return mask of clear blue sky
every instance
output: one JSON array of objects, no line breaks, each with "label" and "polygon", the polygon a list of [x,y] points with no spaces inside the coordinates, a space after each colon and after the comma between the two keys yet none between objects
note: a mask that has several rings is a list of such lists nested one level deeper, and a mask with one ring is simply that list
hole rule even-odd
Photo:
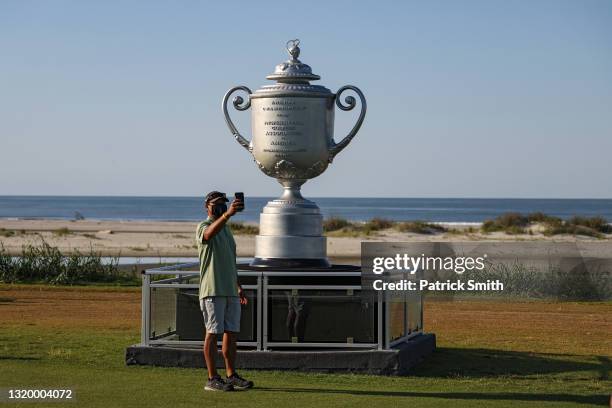
[{"label": "clear blue sky", "polygon": [[[239,83],[257,89],[277,64],[286,59],[285,41],[300,38],[303,59],[332,91],[347,83],[361,87],[368,100],[368,113],[361,132],[324,174],[303,187],[306,196],[497,197],[612,197],[612,1],[374,1],[367,2],[165,1],[4,1],[0,2],[0,194],[137,195],[198,195],[214,187],[228,191],[244,190],[247,195],[278,195],[281,186],[258,170],[247,153],[231,137],[221,113],[221,99],[226,90]],[[345,135],[357,113],[336,112],[336,141]],[[250,134],[250,112],[233,112],[244,134]]]}]

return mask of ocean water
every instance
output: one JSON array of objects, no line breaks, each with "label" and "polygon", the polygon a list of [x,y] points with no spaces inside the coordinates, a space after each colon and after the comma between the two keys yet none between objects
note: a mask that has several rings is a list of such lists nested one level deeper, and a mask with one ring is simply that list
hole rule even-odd
[{"label": "ocean water", "polygon": [[[502,199],[446,198],[355,198],[307,197],[317,202],[325,217],[336,216],[356,221],[368,220],[374,217],[380,217],[395,220],[421,220],[452,223],[480,222],[510,211],[525,213],[540,211],[550,215],[566,218],[576,215],[585,216],[602,216],[612,223],[612,199]],[[108,220],[156,220],[165,221],[176,220],[195,221],[203,218],[203,199],[199,197],[113,197],[79,196],[0,196],[0,218],[61,219],[74,219],[77,211],[87,219]],[[245,210],[236,217],[236,221],[258,222],[261,209],[272,197],[247,197]]]}]

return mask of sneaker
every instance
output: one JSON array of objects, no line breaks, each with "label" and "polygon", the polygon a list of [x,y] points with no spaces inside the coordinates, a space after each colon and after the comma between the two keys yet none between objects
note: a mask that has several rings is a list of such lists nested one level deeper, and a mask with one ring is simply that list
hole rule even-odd
[{"label": "sneaker", "polygon": [[226,378],[225,382],[228,384],[232,385],[234,389],[239,390],[245,390],[253,387],[254,383],[241,377],[236,373],[235,373],[231,376]]},{"label": "sneaker", "polygon": [[233,391],[234,387],[230,383],[226,382],[218,375],[208,380],[205,386],[205,390],[210,391]]}]

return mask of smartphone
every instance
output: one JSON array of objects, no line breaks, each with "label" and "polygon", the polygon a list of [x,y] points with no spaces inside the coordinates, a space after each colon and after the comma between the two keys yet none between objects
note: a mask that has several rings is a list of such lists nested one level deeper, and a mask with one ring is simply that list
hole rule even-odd
[{"label": "smartphone", "polygon": [[235,199],[238,200],[242,201],[243,204],[242,207],[238,210],[241,211],[244,209],[244,193],[242,192],[235,192]]}]

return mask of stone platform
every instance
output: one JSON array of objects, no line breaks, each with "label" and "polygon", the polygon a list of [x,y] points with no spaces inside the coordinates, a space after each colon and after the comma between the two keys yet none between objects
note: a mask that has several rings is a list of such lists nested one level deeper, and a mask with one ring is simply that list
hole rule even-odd
[{"label": "stone platform", "polygon": [[[428,355],[434,351],[436,344],[435,334],[426,333],[411,338],[387,350],[320,350],[269,350],[265,351],[249,350],[239,350],[237,358],[237,368],[242,369],[267,370],[285,370],[315,372],[348,372],[383,375],[404,375]],[[133,345],[126,349],[126,365],[152,365],[156,366],[201,368],[205,367],[201,347],[182,347]],[[216,362],[219,368],[223,368],[223,361],[220,355]]]}]

